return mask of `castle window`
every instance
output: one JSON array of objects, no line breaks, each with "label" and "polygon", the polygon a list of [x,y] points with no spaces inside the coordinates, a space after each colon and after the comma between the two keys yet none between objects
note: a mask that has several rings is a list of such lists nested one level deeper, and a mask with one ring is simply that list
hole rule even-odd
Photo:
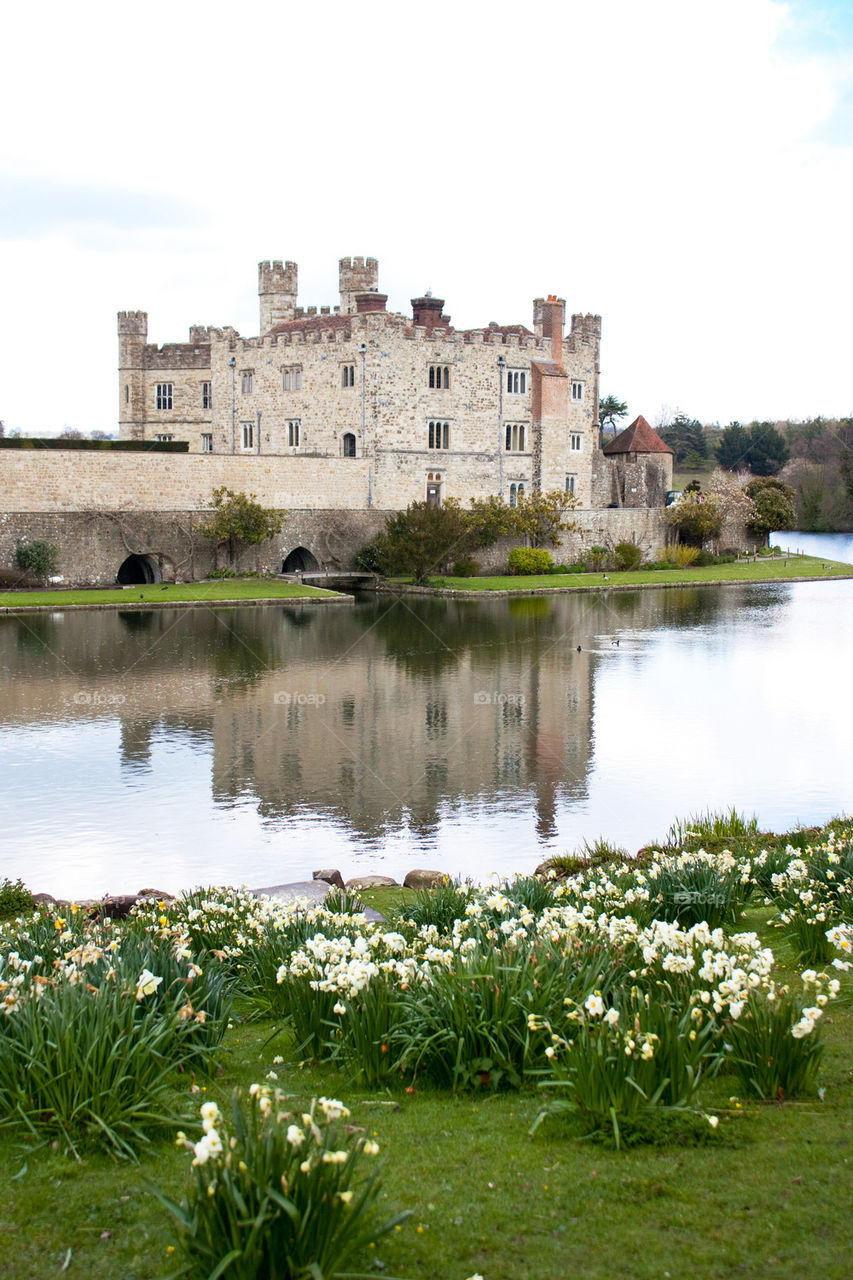
[{"label": "castle window", "polygon": [[568,494],[574,495],[576,491],[576,486],[577,476],[573,474],[566,476],[565,485],[565,492]]},{"label": "castle window", "polygon": [[446,365],[429,365],[429,372],[428,383],[430,389],[449,389],[450,385],[450,368]]},{"label": "castle window", "polygon": [[351,388],[355,386],[355,365],[349,364],[342,365],[342,386],[345,388]]},{"label": "castle window", "polygon": [[213,453],[213,437],[212,433],[201,433],[201,449],[203,453]]},{"label": "castle window", "polygon": [[526,435],[526,424],[522,423],[506,423],[505,447],[506,451],[521,452],[525,451]]},{"label": "castle window", "polygon": [[449,422],[434,421],[430,421],[428,425],[428,447],[431,449],[449,449]]},{"label": "castle window", "polygon": [[241,445],[243,450],[252,450],[254,441],[254,423],[250,422],[245,422],[241,424]]},{"label": "castle window", "polygon": [[129,385],[126,384],[124,389],[125,391],[125,404],[129,403],[130,396],[129,391]]},{"label": "castle window", "polygon": [[213,408],[212,395],[212,384],[209,382],[202,382],[202,408],[205,410],[209,410]]},{"label": "castle window", "polygon": [[582,435],[573,433],[570,437],[570,447],[572,451],[581,451],[582,445]]},{"label": "castle window", "polygon": [[515,394],[526,394],[527,373],[523,370],[507,370],[506,379],[507,377],[506,389],[508,393]]},{"label": "castle window", "polygon": [[302,366],[294,366],[283,369],[283,391],[296,391],[301,390],[302,380]]},{"label": "castle window", "polygon": [[346,432],[342,438],[342,457],[356,457],[356,437],[352,432]]},{"label": "castle window", "polygon": [[156,408],[159,410],[171,410],[173,407],[173,384],[169,383],[158,383],[156,386]]},{"label": "castle window", "polygon": [[300,441],[300,420],[288,420],[286,424],[287,432],[287,438],[288,446],[294,448],[299,447]]},{"label": "castle window", "polygon": [[245,370],[241,372],[241,388],[242,394],[251,394],[253,391],[253,370]]},{"label": "castle window", "polygon": [[158,433],[154,438],[159,442],[171,442],[174,438],[173,434],[169,433]]},{"label": "castle window", "polygon": [[572,397],[573,401],[582,401],[583,399],[584,384],[582,382],[574,381],[572,383]]},{"label": "castle window", "polygon": [[524,483],[514,483],[510,485],[509,500],[509,504],[511,508],[517,508],[518,500],[523,497],[525,491],[525,487]]}]

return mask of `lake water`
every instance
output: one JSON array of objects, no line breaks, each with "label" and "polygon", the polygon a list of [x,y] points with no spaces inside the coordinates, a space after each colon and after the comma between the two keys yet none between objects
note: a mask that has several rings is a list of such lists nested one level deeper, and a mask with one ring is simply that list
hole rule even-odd
[{"label": "lake water", "polygon": [[853,809],[853,698],[848,667],[853,628],[853,581],[469,601],[373,598],[352,605],[82,613],[0,618],[0,775],[3,779],[0,874],[57,895],[78,897],[226,882],[259,886],[309,878],[314,868],[338,866],[345,878],[377,870],[399,877],[416,865],[476,878],[534,868],[545,855],[603,836],[632,850],[662,837],[674,818],[734,805],[775,830],[819,822]]},{"label": "lake water", "polygon": [[779,546],[783,550],[795,552],[799,551],[812,556],[821,556],[846,563],[853,563],[853,533],[843,534],[820,534],[795,532],[775,533],[770,536],[770,544]]}]

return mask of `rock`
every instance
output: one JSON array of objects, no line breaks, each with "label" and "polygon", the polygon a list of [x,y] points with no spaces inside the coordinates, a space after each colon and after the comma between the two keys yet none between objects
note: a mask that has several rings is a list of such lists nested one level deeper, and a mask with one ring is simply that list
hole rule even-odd
[{"label": "rock", "polygon": [[113,919],[126,919],[137,901],[137,894],[118,895],[114,897],[106,896],[94,905],[99,916],[107,916]]},{"label": "rock", "polygon": [[151,888],[145,888],[138,891],[137,898],[142,898],[169,903],[175,901],[175,896],[168,893]]},{"label": "rock", "polygon": [[312,872],[314,881],[322,881],[343,890],[345,887],[340,871],[336,869],[320,869]]},{"label": "rock", "polygon": [[364,876],[352,878],[346,881],[345,888],[358,890],[363,888],[384,887],[400,887],[398,882],[390,877],[382,875],[364,875]]},{"label": "rock", "polygon": [[38,905],[44,905],[55,904],[57,900],[52,895],[45,893],[37,893],[33,895],[34,902]]},{"label": "rock", "polygon": [[424,869],[412,869],[406,875],[403,882],[403,887],[417,890],[436,887],[445,883],[448,879],[447,875],[441,871]]}]

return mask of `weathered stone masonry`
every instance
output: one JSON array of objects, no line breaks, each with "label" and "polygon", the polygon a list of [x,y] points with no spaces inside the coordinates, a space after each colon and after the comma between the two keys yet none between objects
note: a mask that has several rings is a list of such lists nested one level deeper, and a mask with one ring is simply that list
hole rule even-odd
[{"label": "weathered stone masonry", "polygon": [[[386,514],[417,500],[469,499],[500,493],[513,505],[521,493],[555,489],[575,493],[582,532],[567,539],[566,555],[593,543],[635,539],[650,554],[665,541],[658,473],[652,485],[642,481],[643,457],[634,460],[631,484],[601,449],[598,424],[600,317],[575,313],[566,332],[565,301],[552,295],[534,300],[532,325],[489,323],[478,329],[456,330],[438,297],[413,297],[411,317],[389,312],[378,286],[378,263],[372,258],[345,258],[339,262],[339,306],[298,307],[298,268],[292,261],[259,263],[259,336],[243,337],[230,327],[191,326],[188,342],[150,345],[145,311],[119,312],[119,421],[121,438],[187,440],[189,454],[0,451],[0,476],[4,494],[0,564],[11,564],[16,538],[48,536],[61,547],[60,571],[68,582],[113,582],[120,561],[131,552],[153,558],[163,576],[197,577],[212,565],[212,550],[197,531],[217,486],[253,493],[262,504],[290,512],[283,535],[246,555],[245,566],[279,570],[293,549],[305,546],[319,563],[334,569],[351,567],[353,552],[383,526]],[[480,556],[484,568],[498,567],[502,548]]]}]

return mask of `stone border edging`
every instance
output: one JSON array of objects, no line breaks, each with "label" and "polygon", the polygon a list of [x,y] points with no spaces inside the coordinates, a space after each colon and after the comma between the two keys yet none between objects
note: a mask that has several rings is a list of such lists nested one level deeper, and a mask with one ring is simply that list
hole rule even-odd
[{"label": "stone border edging", "polygon": [[804,577],[727,579],[699,579],[682,582],[626,583],[607,583],[568,587],[564,586],[509,589],[486,589],[468,591],[451,588],[437,588],[404,584],[390,584],[376,588],[380,594],[407,594],[471,600],[511,597],[617,592],[666,589],[679,589],[708,586],[777,585],[799,582],[840,581],[853,579],[853,567],[850,572],[827,575],[812,575]]}]

